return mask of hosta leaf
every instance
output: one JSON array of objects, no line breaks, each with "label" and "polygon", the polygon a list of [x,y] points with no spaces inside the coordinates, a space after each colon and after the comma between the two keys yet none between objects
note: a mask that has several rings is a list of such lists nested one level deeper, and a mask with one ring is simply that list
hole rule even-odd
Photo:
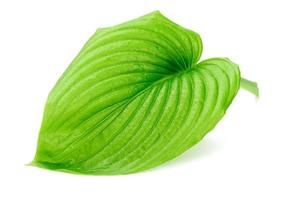
[{"label": "hosta leaf", "polygon": [[[148,169],[156,166],[178,156],[202,139],[217,123],[225,113],[240,87],[240,74],[238,66],[226,58],[213,58],[198,63],[202,50],[202,44],[199,35],[174,23],[157,12],[153,12],[137,19],[109,28],[99,29],[89,40],[59,80],[48,96],[38,142],[38,147],[33,164],[41,167],[58,170],[90,174],[123,174],[136,172]],[[252,82],[244,80],[243,83],[248,90],[252,91],[255,87]]]}]

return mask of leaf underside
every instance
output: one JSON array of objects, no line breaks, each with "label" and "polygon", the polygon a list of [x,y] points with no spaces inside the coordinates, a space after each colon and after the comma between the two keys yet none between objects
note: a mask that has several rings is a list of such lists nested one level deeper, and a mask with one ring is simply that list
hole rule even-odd
[{"label": "leaf underside", "polygon": [[198,63],[202,50],[202,43],[198,34],[174,23],[156,11],[131,21],[109,28],[99,29],[89,40],[58,81],[48,96],[38,142],[38,146],[35,158],[31,164],[50,169],[86,174],[100,174],[104,175],[133,173],[152,168],[178,156],[198,142],[212,129],[223,116],[236,94],[240,86],[240,74],[238,66],[226,58],[213,58]]}]

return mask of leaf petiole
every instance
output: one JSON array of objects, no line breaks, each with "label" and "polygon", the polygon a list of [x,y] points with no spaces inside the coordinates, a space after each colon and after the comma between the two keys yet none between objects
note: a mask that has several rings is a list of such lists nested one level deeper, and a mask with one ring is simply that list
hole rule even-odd
[{"label": "leaf petiole", "polygon": [[242,88],[253,94],[257,97],[259,97],[259,89],[257,83],[246,79],[245,78],[241,78],[240,83],[240,88]]}]

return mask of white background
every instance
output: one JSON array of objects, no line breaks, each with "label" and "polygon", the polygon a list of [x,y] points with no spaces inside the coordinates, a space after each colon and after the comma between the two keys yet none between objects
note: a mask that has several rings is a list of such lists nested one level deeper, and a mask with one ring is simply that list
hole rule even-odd
[{"label": "white background", "polygon": [[[192,1],[172,0],[120,0],[84,1],[60,0],[52,1],[28,0],[22,1],[0,0],[0,161],[0,199],[112,199],[189,199],[193,200],[210,199],[244,200],[285,199],[285,166],[284,162],[285,144],[285,98],[284,94],[285,78],[284,58],[285,54],[285,7],[282,0],[238,0],[207,0]],[[121,176],[82,176],[50,171],[26,166],[33,158],[45,100],[50,89],[86,41],[98,27],[111,26],[143,15],[154,10],[160,10],[165,16],[186,27],[200,33],[204,46],[202,59],[217,56],[228,57],[239,64],[243,76],[259,83],[261,98],[257,101],[254,96],[244,91],[240,91],[223,119],[211,133],[205,137],[203,141],[175,160],[155,169],[143,173]]]}]

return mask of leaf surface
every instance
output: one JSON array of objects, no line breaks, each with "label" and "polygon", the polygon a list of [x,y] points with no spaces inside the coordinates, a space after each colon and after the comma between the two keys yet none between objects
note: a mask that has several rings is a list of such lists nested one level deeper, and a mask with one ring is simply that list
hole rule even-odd
[{"label": "leaf surface", "polygon": [[202,139],[213,128],[225,113],[240,87],[240,74],[238,66],[226,58],[213,58],[198,63],[202,50],[202,43],[199,35],[176,24],[157,12],[154,12],[136,19],[110,28],[99,29],[89,40],[58,81],[48,96],[38,142],[38,147],[33,164],[41,167],[64,171],[88,174],[124,174],[137,172],[152,168],[178,156]]}]

